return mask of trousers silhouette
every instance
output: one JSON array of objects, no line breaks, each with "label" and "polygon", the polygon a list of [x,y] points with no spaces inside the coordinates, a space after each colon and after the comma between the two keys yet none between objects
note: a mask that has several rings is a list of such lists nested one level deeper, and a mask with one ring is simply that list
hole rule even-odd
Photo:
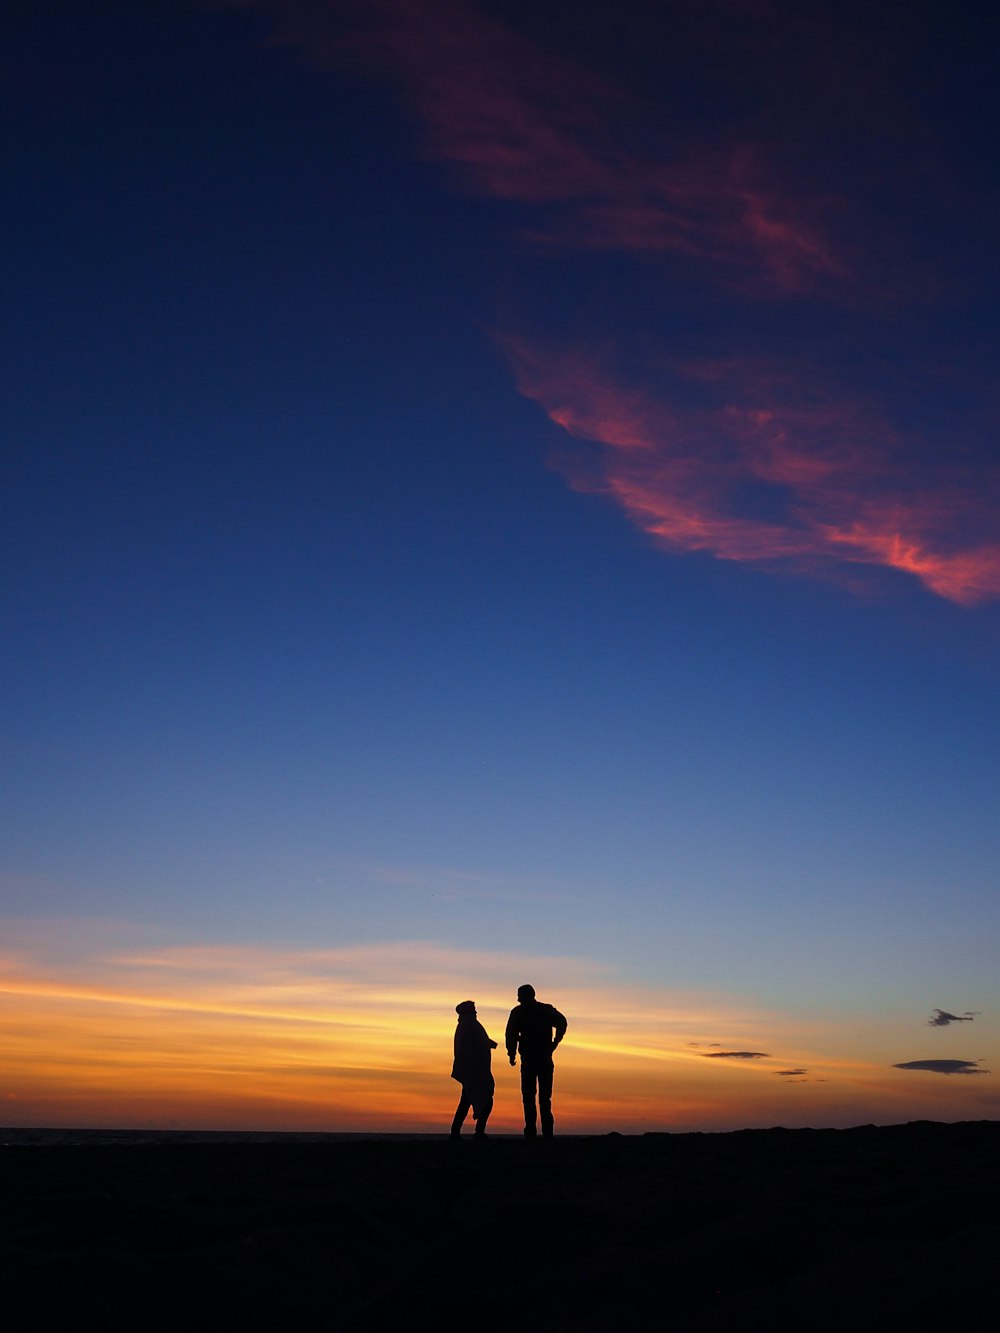
[{"label": "trousers silhouette", "polygon": [[552,1109],[552,1095],[554,1068],[552,1060],[528,1061],[522,1055],[520,1070],[521,1087],[525,1124],[524,1134],[529,1137],[536,1135],[536,1087],[542,1136],[552,1136],[554,1128]]},{"label": "trousers silhouette", "polygon": [[[485,1136],[487,1123],[493,1108],[493,1098],[489,1097],[476,1106],[475,1111],[476,1115],[475,1136],[481,1137]],[[464,1091],[456,1111],[451,1128],[451,1135],[456,1138],[460,1133],[469,1111],[474,1108],[472,1098],[467,1099]]]}]

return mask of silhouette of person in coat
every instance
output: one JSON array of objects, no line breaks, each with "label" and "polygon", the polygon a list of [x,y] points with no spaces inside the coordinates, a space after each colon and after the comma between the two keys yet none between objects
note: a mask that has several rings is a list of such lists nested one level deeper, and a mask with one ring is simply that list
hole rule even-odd
[{"label": "silhouette of person in coat", "polygon": [[451,1127],[451,1138],[459,1138],[462,1126],[471,1107],[475,1126],[475,1137],[485,1137],[486,1125],[493,1106],[495,1083],[491,1070],[491,1053],[497,1046],[479,1022],[474,1000],[466,1000],[455,1006],[458,1019],[454,1040],[454,1060],[451,1077],[462,1084],[461,1096]]}]

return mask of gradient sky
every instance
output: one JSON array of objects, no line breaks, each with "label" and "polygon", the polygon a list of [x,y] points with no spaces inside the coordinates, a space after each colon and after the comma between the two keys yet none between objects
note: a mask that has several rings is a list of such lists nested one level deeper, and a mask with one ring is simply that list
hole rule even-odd
[{"label": "gradient sky", "polygon": [[[448,1123],[453,1004],[471,995],[495,1039],[522,981],[570,1017],[555,1084],[558,1125],[587,1131],[976,1119],[1000,1115],[997,797],[1000,535],[997,18],[941,3],[402,0],[114,0],[102,5],[15,0],[4,34],[4,435],[0,1087],[7,1124],[426,1129]],[[516,1075],[499,1061],[496,1129],[517,1128]]]}]

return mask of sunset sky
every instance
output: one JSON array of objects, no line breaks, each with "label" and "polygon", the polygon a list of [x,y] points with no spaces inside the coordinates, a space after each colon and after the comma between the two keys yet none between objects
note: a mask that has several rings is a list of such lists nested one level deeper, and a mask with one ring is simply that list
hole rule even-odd
[{"label": "sunset sky", "polygon": [[[1000,395],[998,389],[1000,22],[965,5],[877,0],[534,0],[14,0],[0,51],[4,174],[2,807],[0,811],[0,1120],[8,1125],[433,1130],[451,1119],[454,1004],[471,997],[495,1040],[523,981],[570,1019],[555,1078],[556,1129],[590,1132],[971,1119],[999,1116]],[[517,1075],[497,1058],[497,1131],[519,1127]]]}]

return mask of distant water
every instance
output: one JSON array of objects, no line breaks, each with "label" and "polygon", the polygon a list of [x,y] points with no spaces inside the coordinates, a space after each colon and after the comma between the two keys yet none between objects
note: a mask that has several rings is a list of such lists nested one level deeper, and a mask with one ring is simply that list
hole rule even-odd
[{"label": "distant water", "polygon": [[354,1141],[398,1141],[431,1140],[447,1137],[446,1133],[381,1133],[373,1132],[339,1133],[284,1131],[172,1130],[74,1128],[0,1128],[0,1146],[77,1146],[198,1144],[339,1143]]}]

